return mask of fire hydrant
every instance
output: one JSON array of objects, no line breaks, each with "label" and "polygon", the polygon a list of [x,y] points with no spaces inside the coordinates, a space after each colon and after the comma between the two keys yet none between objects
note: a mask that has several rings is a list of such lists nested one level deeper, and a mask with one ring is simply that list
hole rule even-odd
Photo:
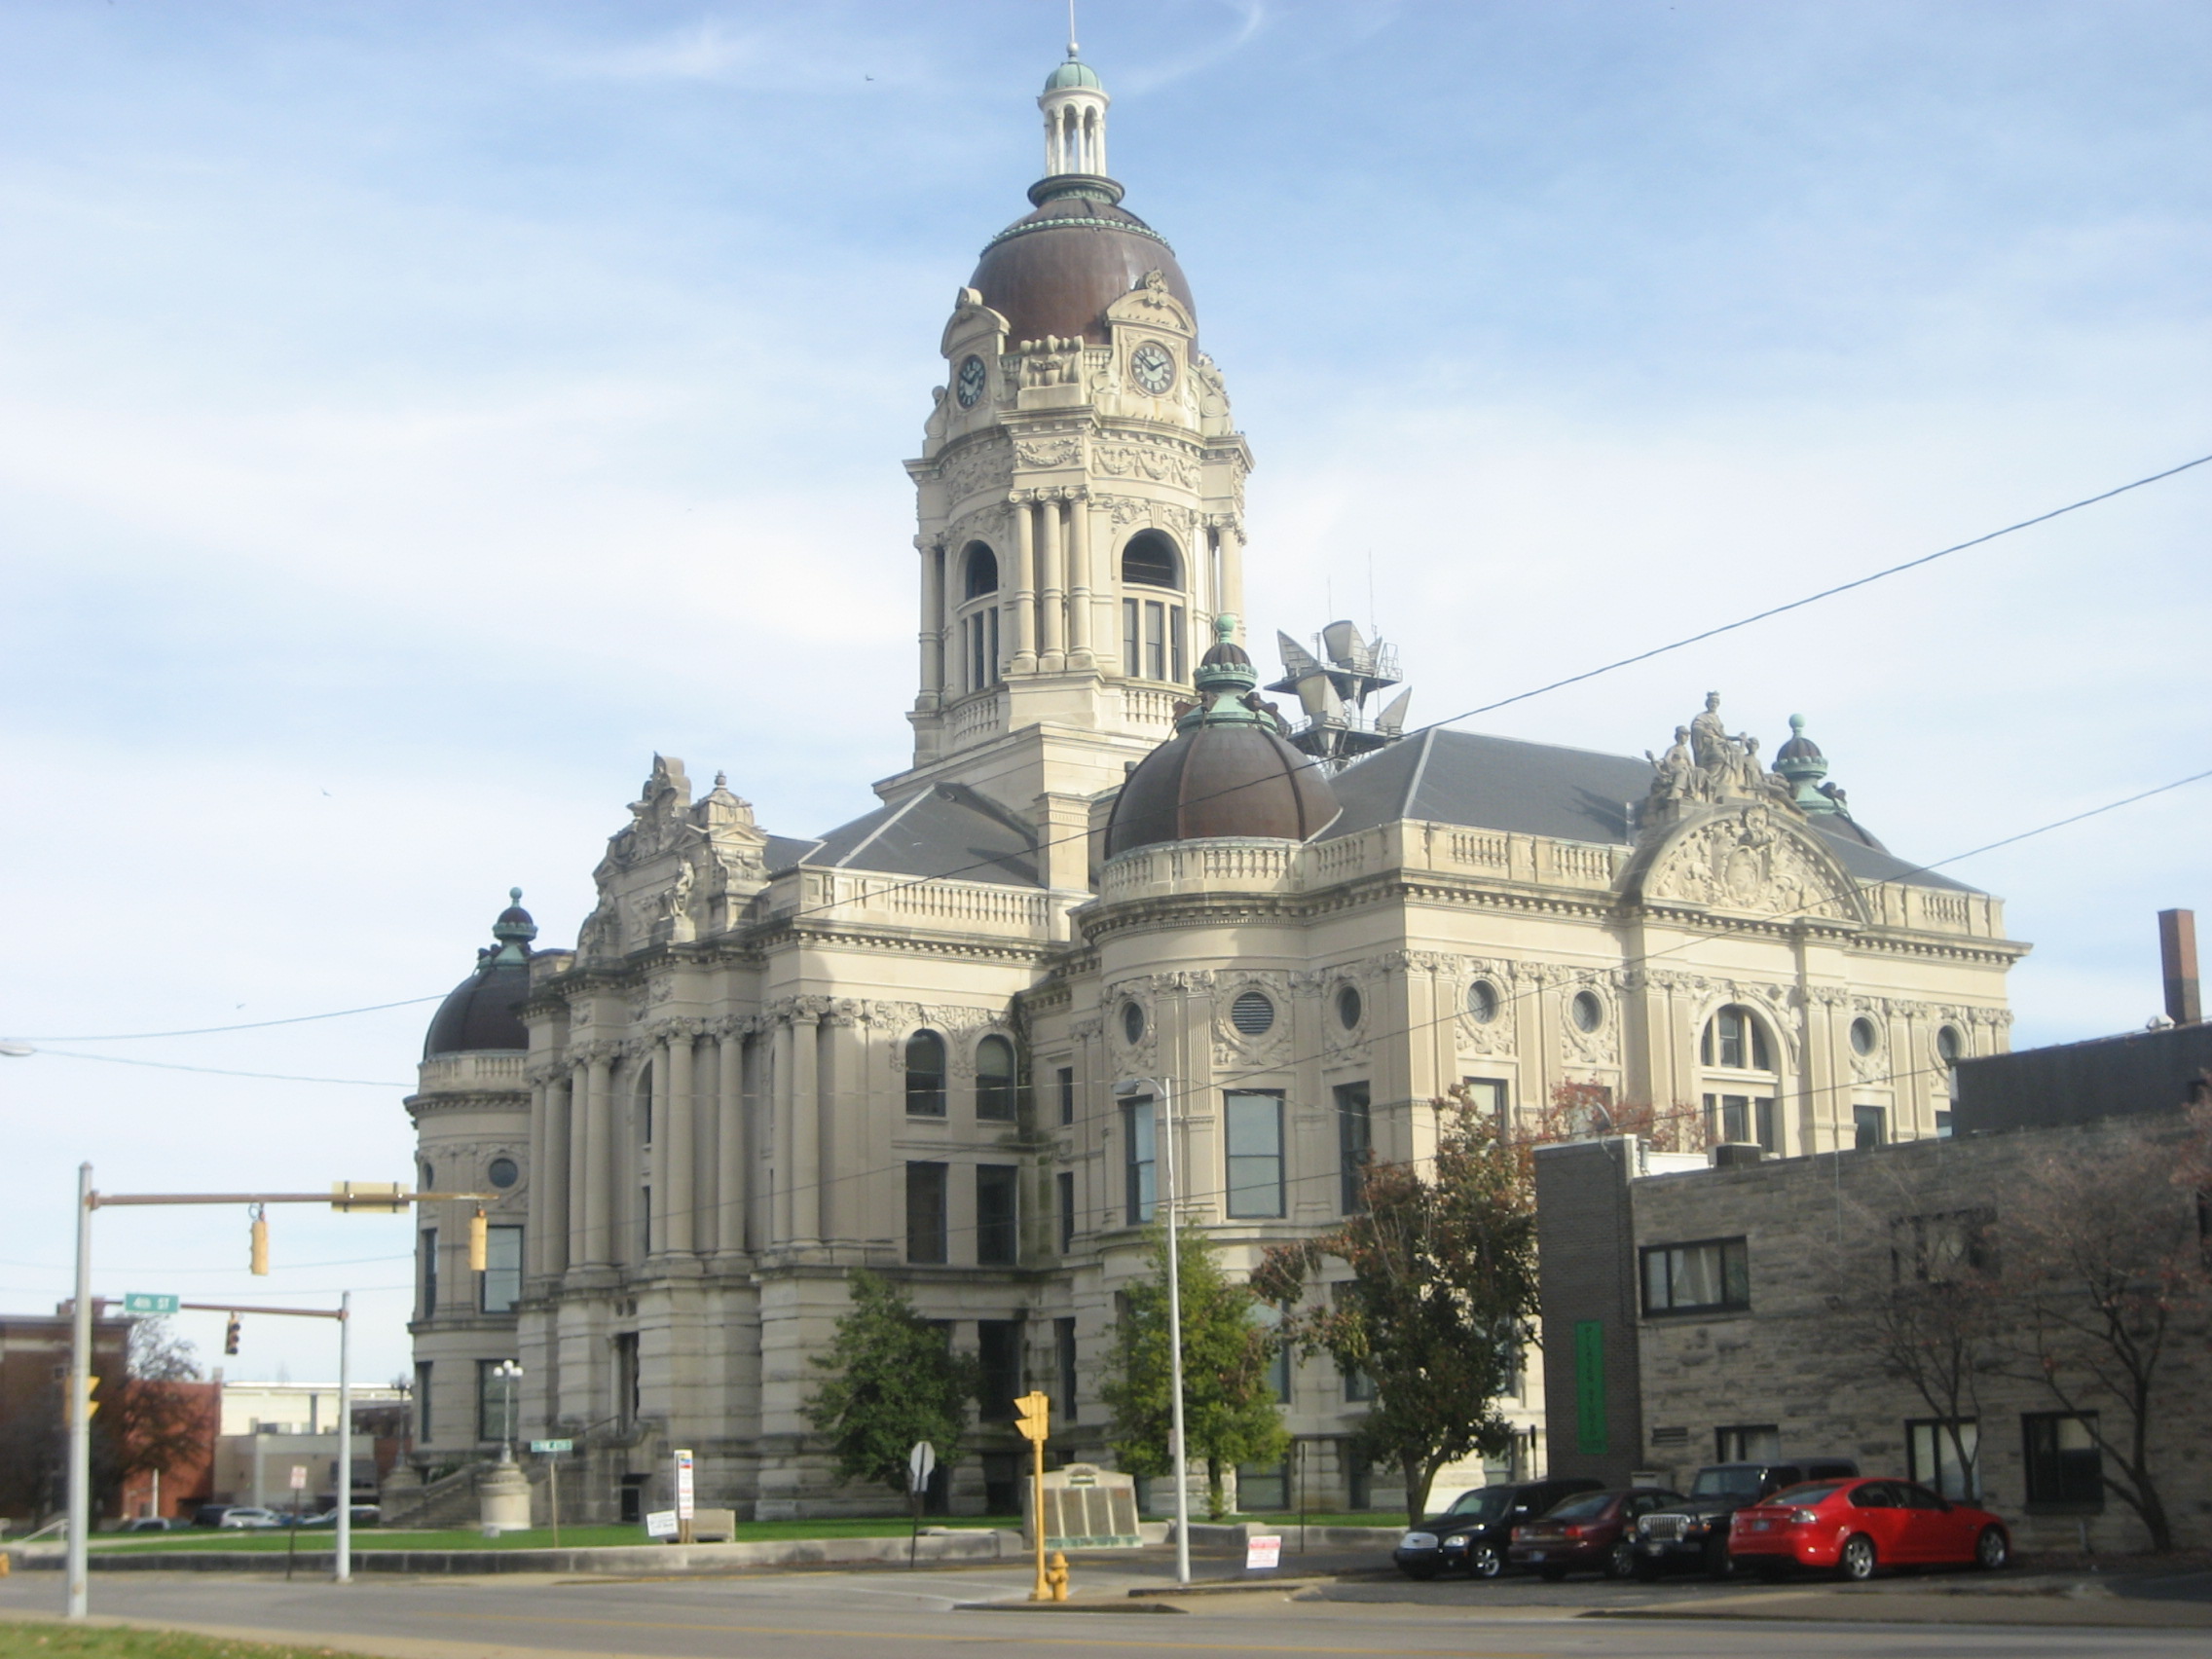
[{"label": "fire hydrant", "polygon": [[1069,1570],[1063,1553],[1056,1551],[1051,1555],[1050,1567],[1046,1575],[1051,1601],[1064,1603],[1068,1598]]}]

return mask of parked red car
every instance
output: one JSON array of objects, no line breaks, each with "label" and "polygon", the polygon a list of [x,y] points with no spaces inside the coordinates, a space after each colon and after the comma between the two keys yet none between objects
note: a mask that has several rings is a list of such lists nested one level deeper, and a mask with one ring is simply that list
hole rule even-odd
[{"label": "parked red car", "polygon": [[1739,1566],[1778,1576],[1797,1566],[1831,1568],[1848,1580],[1865,1580],[1880,1567],[1934,1564],[1970,1565],[1994,1571],[2009,1561],[2009,1532],[1998,1516],[1979,1508],[1947,1500],[1916,1483],[1888,1479],[1856,1479],[1809,1483],[1787,1489],[1734,1514],[1728,1549]]},{"label": "parked red car", "polygon": [[1638,1562],[1629,1536],[1639,1516],[1682,1502],[1681,1493],[1662,1489],[1641,1488],[1581,1493],[1567,1498],[1537,1520],[1514,1527],[1507,1554],[1511,1567],[1535,1570],[1547,1581],[1556,1581],[1576,1570],[1596,1570],[1617,1580],[1634,1577]]}]

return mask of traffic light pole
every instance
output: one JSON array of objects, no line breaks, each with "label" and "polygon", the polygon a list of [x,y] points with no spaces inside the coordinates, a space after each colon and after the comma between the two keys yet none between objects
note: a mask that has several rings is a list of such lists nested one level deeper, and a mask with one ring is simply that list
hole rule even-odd
[{"label": "traffic light pole", "polygon": [[90,1462],[90,1388],[92,1337],[91,1275],[92,1163],[81,1163],[76,1236],[75,1282],[72,1314],[72,1352],[68,1375],[67,1502],[65,1577],[67,1585],[67,1618],[82,1619],[88,1614],[88,1541],[91,1525]]}]

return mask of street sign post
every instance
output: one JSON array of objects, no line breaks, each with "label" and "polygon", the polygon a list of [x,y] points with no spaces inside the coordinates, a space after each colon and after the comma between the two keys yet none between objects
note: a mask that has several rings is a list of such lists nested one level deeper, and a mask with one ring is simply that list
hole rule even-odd
[{"label": "street sign post", "polygon": [[[289,1469],[289,1489],[292,1494],[292,1516],[287,1547],[286,1580],[290,1581],[296,1557],[302,1499],[307,1484],[308,1469],[306,1465],[294,1463]],[[342,1456],[350,1447],[350,1437],[342,1431],[340,1437]]]},{"label": "street sign post", "polygon": [[909,1453],[907,1467],[912,1518],[909,1553],[909,1570],[914,1569],[919,1528],[922,1515],[925,1490],[936,1466],[937,1459],[932,1442],[922,1441],[914,1444]]},{"label": "street sign post", "polygon": [[558,1492],[558,1471],[562,1455],[573,1451],[573,1440],[566,1438],[535,1440],[530,1443],[531,1453],[547,1458],[548,1506],[553,1547],[559,1549],[560,1509]]},{"label": "street sign post", "polygon": [[127,1315],[165,1315],[179,1312],[182,1299],[176,1294],[127,1293],[124,1299],[124,1310]]},{"label": "street sign post", "polygon": [[542,1439],[529,1442],[529,1450],[535,1455],[544,1456],[571,1452],[574,1446],[571,1439]]},{"label": "street sign post", "polygon": [[686,1544],[692,1542],[692,1524],[695,1513],[694,1459],[690,1450],[676,1450],[673,1455],[675,1469],[675,1503],[679,1526],[679,1542]]}]

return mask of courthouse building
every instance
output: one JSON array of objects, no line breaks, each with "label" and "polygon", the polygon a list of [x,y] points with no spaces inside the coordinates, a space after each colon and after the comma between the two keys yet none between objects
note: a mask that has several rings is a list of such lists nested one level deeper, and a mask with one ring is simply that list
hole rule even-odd
[{"label": "courthouse building", "polygon": [[[1691,1107],[1717,1138],[1759,1141],[1780,1157],[1943,1132],[1949,1061],[2005,1047],[2008,941],[1999,901],[1895,858],[1850,814],[1802,730],[1763,759],[1710,701],[1655,761],[1443,729],[1397,735],[1404,708],[1370,718],[1365,698],[1396,678],[1387,653],[1345,624],[1281,650],[1296,728],[1261,693],[1243,644],[1247,446],[1177,256],[1109,176],[1106,90],[1072,52],[1045,86],[1046,173],[952,298],[912,477],[919,642],[911,765],[875,785],[873,810],[821,833],[771,832],[720,772],[707,788],[660,756],[595,870],[598,901],[572,947],[539,949],[519,905],[431,1024],[412,1112],[425,1187],[493,1192],[490,1272],[466,1272],[466,1206],[424,1210],[416,1334],[420,1458],[435,1467],[484,1455],[508,1429],[497,1362],[518,1358],[520,1430],[577,1442],[563,1483],[598,1517],[657,1501],[671,1448],[695,1451],[703,1501],[763,1516],[855,1512],[887,1495],[836,1485],[801,1412],[856,1266],[889,1272],[985,1367],[982,1448],[940,1495],[959,1509],[1013,1506],[1017,1466],[1006,1402],[1031,1385],[1055,1399],[1054,1456],[1104,1457],[1100,1384],[1119,1290],[1143,1271],[1144,1227],[1163,1193],[1161,1087],[1170,1091],[1184,1207],[1236,1266],[1337,1222],[1355,1200],[1360,1161],[1419,1159],[1434,1139],[1438,1097],[1459,1084],[1486,1109],[1524,1119],[1571,1083],[1585,1101]],[[1280,1503],[1295,1473],[1318,1507],[1383,1501],[1346,1448],[1368,1405],[1327,1363],[1294,1362],[1277,1378],[1301,1451],[1289,1470],[1243,1470],[1245,1505]],[[1528,1465],[1545,1458],[1535,1366],[1515,1410]],[[731,755],[718,763],[763,800],[777,789]],[[1690,710],[1638,711],[1657,739]]]}]

